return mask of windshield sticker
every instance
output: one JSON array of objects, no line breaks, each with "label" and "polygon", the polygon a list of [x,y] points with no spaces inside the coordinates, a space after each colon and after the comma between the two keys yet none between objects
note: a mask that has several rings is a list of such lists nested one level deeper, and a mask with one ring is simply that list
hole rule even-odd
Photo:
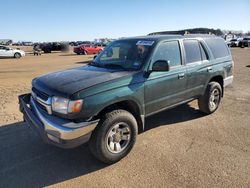
[{"label": "windshield sticker", "polygon": [[154,41],[139,41],[135,44],[137,45],[150,46],[152,46],[154,43]]}]

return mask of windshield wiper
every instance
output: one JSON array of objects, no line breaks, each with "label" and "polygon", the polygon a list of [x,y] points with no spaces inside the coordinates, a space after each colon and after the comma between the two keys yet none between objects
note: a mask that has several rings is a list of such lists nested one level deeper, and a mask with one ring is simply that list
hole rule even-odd
[{"label": "windshield wiper", "polygon": [[121,65],[117,64],[104,64],[103,66],[106,68],[118,68],[123,70],[127,70],[126,71],[128,70]]}]

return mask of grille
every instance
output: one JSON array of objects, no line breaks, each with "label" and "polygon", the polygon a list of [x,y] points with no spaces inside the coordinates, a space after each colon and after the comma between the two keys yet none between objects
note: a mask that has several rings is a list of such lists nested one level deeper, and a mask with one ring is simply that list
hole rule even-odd
[{"label": "grille", "polygon": [[40,91],[33,87],[32,90],[38,97],[45,101],[47,101],[49,97],[48,95]]}]

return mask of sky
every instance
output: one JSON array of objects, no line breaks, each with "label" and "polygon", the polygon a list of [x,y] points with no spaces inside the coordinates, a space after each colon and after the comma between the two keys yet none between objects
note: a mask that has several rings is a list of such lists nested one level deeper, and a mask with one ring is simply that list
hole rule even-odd
[{"label": "sky", "polygon": [[64,41],[87,40],[93,40],[96,38],[115,38],[146,35],[149,33],[159,31],[176,30],[200,27],[228,30],[241,30],[245,32],[250,31],[250,0],[125,0],[123,1],[115,0],[36,0],[6,0],[1,2],[0,31],[0,39],[11,39],[15,41]]}]

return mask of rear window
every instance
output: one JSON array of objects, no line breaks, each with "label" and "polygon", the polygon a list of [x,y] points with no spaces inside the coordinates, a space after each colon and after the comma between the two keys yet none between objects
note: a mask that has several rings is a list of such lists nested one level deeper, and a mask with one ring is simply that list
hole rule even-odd
[{"label": "rear window", "polygon": [[208,39],[204,39],[211,50],[213,54],[216,59],[219,58],[226,57],[230,55],[228,48],[224,40],[219,38],[206,38]]}]

